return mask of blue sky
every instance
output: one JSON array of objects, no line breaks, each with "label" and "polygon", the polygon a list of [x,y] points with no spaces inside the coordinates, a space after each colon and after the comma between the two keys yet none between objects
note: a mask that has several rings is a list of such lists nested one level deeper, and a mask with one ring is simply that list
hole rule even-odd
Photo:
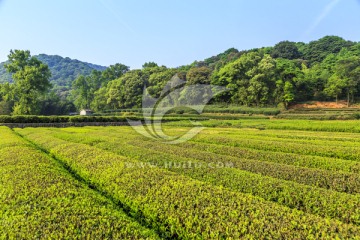
[{"label": "blue sky", "polygon": [[151,61],[171,67],[183,65],[215,55],[231,47],[241,50],[273,45],[282,40],[301,41],[307,42],[329,35],[337,35],[349,40],[360,41],[360,0],[303,0],[299,1],[287,0],[161,0],[34,0],[0,0],[0,61],[6,60],[10,49],[28,49],[33,54],[45,53],[59,55],[106,66],[115,63],[123,63],[133,68],[140,68],[144,62]]}]

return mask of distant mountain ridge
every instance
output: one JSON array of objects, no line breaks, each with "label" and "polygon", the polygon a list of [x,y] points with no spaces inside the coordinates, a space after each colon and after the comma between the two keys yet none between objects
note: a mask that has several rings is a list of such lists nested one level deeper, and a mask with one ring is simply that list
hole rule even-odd
[{"label": "distant mountain ridge", "polygon": [[[50,80],[53,85],[60,86],[71,86],[72,81],[73,81],[80,75],[89,75],[93,70],[104,71],[107,67],[77,60],[66,57],[65,58],[57,55],[40,54],[34,56],[49,66],[52,76]],[[5,62],[0,63],[0,83],[12,82],[11,74],[7,73],[4,67]]]}]

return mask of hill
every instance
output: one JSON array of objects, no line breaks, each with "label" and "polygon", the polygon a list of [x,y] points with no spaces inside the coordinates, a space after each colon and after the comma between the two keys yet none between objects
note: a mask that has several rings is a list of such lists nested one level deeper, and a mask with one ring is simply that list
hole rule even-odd
[{"label": "hill", "polygon": [[[53,85],[62,86],[70,86],[73,80],[74,80],[80,75],[89,75],[93,70],[104,71],[107,67],[102,66],[80,61],[75,59],[71,59],[67,57],[66,58],[56,55],[51,55],[42,54],[34,56],[48,65],[52,74],[51,81]],[[0,64],[0,83],[12,82],[11,75],[7,73],[4,67],[4,62]]]}]

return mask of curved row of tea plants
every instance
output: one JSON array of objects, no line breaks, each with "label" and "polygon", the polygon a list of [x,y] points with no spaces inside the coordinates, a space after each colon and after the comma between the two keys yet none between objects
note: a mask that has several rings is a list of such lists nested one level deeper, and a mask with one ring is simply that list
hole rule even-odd
[{"label": "curved row of tea plants", "polygon": [[291,153],[295,153],[305,155],[310,155],[328,157],[345,159],[346,160],[360,161],[360,151],[358,148],[350,147],[341,147],[322,145],[318,145],[299,143],[287,142],[271,141],[267,141],[255,139],[249,139],[241,137],[233,137],[233,138],[226,136],[206,136],[202,135],[194,138],[190,141],[196,141],[200,142],[211,143],[235,147],[244,147],[253,149],[270,151]]},{"label": "curved row of tea plants", "polygon": [[352,194],[356,194],[360,193],[360,175],[352,173],[336,171],[329,171],[320,169],[299,167],[296,166],[280,164],[272,162],[261,161],[239,157],[234,157],[217,154],[206,151],[201,151],[197,149],[169,146],[162,146],[158,143],[150,142],[147,143],[135,140],[127,144],[134,144],[139,147],[145,148],[156,149],[160,152],[166,152],[176,156],[182,156],[208,162],[215,162],[232,163],[235,168],[263,175],[308,185]]},{"label": "curved row of tea plants", "polygon": [[[260,161],[251,159],[228,156],[208,152],[208,150],[204,151],[196,150],[189,148],[178,148],[170,146],[160,147],[159,151],[169,152],[177,156],[182,156],[202,161],[215,162],[220,161],[224,163],[229,162],[233,163],[234,167],[243,170],[272,177],[317,187],[354,194],[360,193],[360,174],[338,171],[329,171],[320,169],[299,167],[291,165],[280,164],[273,162]],[[122,143],[118,141],[128,138],[124,133],[114,138],[118,140],[111,146],[107,147],[107,150],[115,149],[119,148],[120,144],[125,145],[130,143],[126,142]],[[90,139],[86,136],[79,136],[69,135],[72,139],[77,138],[81,142],[94,144],[101,140],[95,138],[94,142],[91,140],[82,141],[85,139]],[[153,143],[152,145],[147,147],[154,149],[159,148],[159,143]],[[146,148],[145,142],[139,140],[137,146]],[[211,138],[207,135],[202,138],[206,139],[206,136]],[[68,140],[66,136],[64,140]],[[112,138],[104,138],[108,140]],[[208,148],[212,148],[211,144]]]},{"label": "curved row of tea plants", "polygon": [[309,155],[303,155],[292,153],[276,152],[242,147],[234,147],[221,145],[212,143],[192,142],[187,142],[180,145],[187,149],[191,149],[195,151],[202,151],[209,152],[221,155],[234,157],[239,158],[252,159],[254,160],[271,162],[288,165],[291,165],[299,167],[312,168],[327,170],[332,171],[340,171],[353,173],[360,174],[360,162],[358,161],[346,160],[334,158],[324,157]]},{"label": "curved row of tea plants", "polygon": [[[309,168],[315,168],[334,171],[342,171],[356,173],[360,173],[360,162],[356,161],[310,155],[265,150],[261,149],[254,149],[241,146],[236,147],[223,145],[218,143],[207,143],[198,141],[196,142],[188,142],[181,144],[184,148],[212,152],[218,154],[257,160],[264,161]],[[206,137],[214,135],[224,137],[229,133],[238,134],[241,136],[245,135],[256,135],[261,136],[263,133],[266,137],[271,134],[276,136],[274,133],[267,131],[256,132],[247,130],[239,130],[207,129],[202,135]],[[117,137],[121,136],[123,138],[133,135],[135,133],[129,128],[121,128],[120,131],[116,128],[100,128],[100,135],[103,135]],[[175,128],[177,129],[171,129],[173,134],[180,135],[184,134],[188,129]],[[293,137],[298,132],[281,132],[281,134],[288,134]],[[88,131],[94,131],[98,128],[87,128]],[[333,133],[333,138],[339,138],[338,133],[335,137]],[[348,139],[354,134],[347,136]],[[290,143],[292,139],[288,139]],[[63,132],[67,130],[62,129]],[[308,131],[306,134],[310,134]]]},{"label": "curved row of tea plants", "polygon": [[160,239],[152,230],[146,229],[130,218],[107,199],[76,180],[60,165],[53,159],[31,146],[7,128],[0,127],[0,225],[0,239],[115,239],[123,239],[127,238],[136,239]]},{"label": "curved row of tea plants", "polygon": [[[214,163],[222,159],[210,157],[205,153],[196,154],[193,159],[189,154],[192,149],[184,149],[179,147],[160,144],[162,143],[134,139],[139,137],[129,135],[125,129],[122,130],[123,134],[117,137],[113,136],[101,135],[102,131],[93,133],[83,133],[71,134],[67,131],[48,131],[48,134],[67,141],[84,143],[128,157],[139,160],[149,164],[135,164],[131,166],[139,168],[154,166],[165,168],[173,172],[216,185],[223,186],[233,191],[237,191],[262,197],[264,199],[275,202],[310,213],[332,218],[336,218],[346,223],[360,224],[360,202],[358,197],[351,195],[303,185],[292,182],[267,177],[236,169],[222,167],[218,168],[212,168],[204,167],[209,163]],[[169,162],[174,164],[171,166],[164,166]],[[190,163],[199,167],[193,167],[187,165]],[[222,162],[224,165],[230,162]],[[203,161],[199,162],[200,156]]]},{"label": "curved row of tea plants", "polygon": [[268,137],[291,139],[314,140],[318,140],[333,141],[338,143],[345,142],[347,143],[356,142],[360,143],[360,134],[356,133],[340,132],[317,132],[313,131],[291,130],[276,130],[272,129],[262,130],[248,128],[236,129],[232,128],[226,129],[220,128],[222,129],[217,129],[218,131],[225,132],[229,134],[241,134],[241,132],[251,135],[257,136]]},{"label": "curved row of tea plants", "polygon": [[[270,129],[283,130],[293,130],[314,131],[337,132],[341,132],[360,133],[360,126],[358,120],[329,121],[303,120],[291,120],[269,119],[243,119],[239,120],[212,120],[202,121],[202,124],[206,127],[222,127],[245,128]],[[186,121],[180,121],[178,122],[171,122],[166,124],[167,126],[178,127],[191,127],[193,126],[190,122]]]},{"label": "curved row of tea plants", "polygon": [[[223,186],[233,191],[248,193],[259,196],[267,200],[275,201],[284,205],[322,216],[336,218],[346,223],[350,223],[359,224],[360,218],[360,202],[358,196],[349,195],[303,185],[262,176],[235,169],[223,168],[215,169],[201,168],[195,169],[193,168],[187,169],[181,168],[170,168],[171,171],[213,184]],[[155,151],[145,147],[141,148],[132,147],[120,141],[107,142],[103,140],[107,137],[99,135],[99,133],[95,133],[99,138],[91,138],[75,134],[75,141],[81,141],[81,139],[91,145],[97,147],[110,149],[128,157],[150,162],[159,166],[164,160],[182,163],[190,162],[195,163],[197,159],[192,159],[180,158],[175,155],[172,156]],[[143,168],[149,167],[149,165],[139,164],[131,164],[132,168],[143,170]],[[70,140],[73,138],[64,132],[62,137]],[[61,142],[66,143],[66,141],[56,139],[48,142]],[[40,138],[44,133],[32,138]],[[59,137],[58,130],[55,134]],[[324,197],[328,201],[322,201]],[[48,136],[50,132],[45,132]]]},{"label": "curved row of tea plants", "polygon": [[[354,141],[354,139],[351,141],[337,141],[333,138],[319,138],[323,134],[318,132],[318,138],[303,138],[297,135],[298,131],[291,131],[294,135],[287,135],[271,134],[269,130],[263,130],[263,131],[251,129],[230,129],[218,130],[217,128],[215,132],[221,132],[222,136],[235,140],[244,138],[254,140],[260,140],[266,142],[272,142],[285,143],[290,141],[293,143],[308,145],[328,146],[335,147],[340,149],[343,148],[347,149],[350,147],[360,147],[360,141]],[[353,136],[357,134],[352,134]]]}]

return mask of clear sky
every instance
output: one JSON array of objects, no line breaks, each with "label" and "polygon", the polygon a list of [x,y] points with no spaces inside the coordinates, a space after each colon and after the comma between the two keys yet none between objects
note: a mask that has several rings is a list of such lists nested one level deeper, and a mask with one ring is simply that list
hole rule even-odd
[{"label": "clear sky", "polygon": [[231,47],[241,50],[273,45],[282,40],[310,42],[326,35],[337,35],[351,41],[360,41],[360,0],[190,0],[26,0],[0,0],[0,61],[6,60],[10,49],[29,49],[33,55],[42,53],[59,55],[106,66],[115,63],[123,63],[133,68],[140,68],[144,62],[151,61],[171,67],[187,64],[215,55]]}]

